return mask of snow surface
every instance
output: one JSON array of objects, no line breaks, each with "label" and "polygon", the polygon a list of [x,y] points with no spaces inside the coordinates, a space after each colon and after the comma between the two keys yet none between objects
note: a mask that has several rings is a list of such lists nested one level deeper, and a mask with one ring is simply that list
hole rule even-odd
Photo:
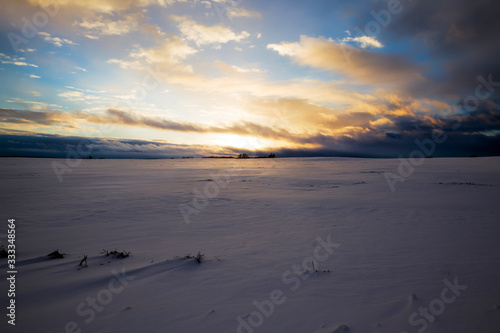
[{"label": "snow surface", "polygon": [[[7,283],[5,277],[0,284],[2,301],[1,332],[220,332],[298,332],[302,333],[361,332],[407,333],[420,332],[500,332],[500,158],[428,159],[391,191],[386,181],[387,173],[398,174],[399,160],[324,158],[282,159],[84,160],[80,162],[49,159],[1,158],[0,163],[2,225],[0,243],[6,245],[7,218],[16,218],[17,243],[16,327],[8,325],[5,313]],[[103,250],[131,251],[131,256],[124,259],[112,258],[99,253]],[[72,171],[64,174],[60,183],[51,165],[55,162],[65,165]],[[197,215],[190,215],[188,225],[179,207],[198,205]],[[64,259],[49,260],[46,255],[56,249],[66,254]],[[199,251],[207,256],[201,264],[185,256]],[[319,245],[318,238],[337,244],[329,253]],[[306,272],[315,254],[322,257],[315,267],[319,272]],[[432,305],[437,314],[427,318],[418,312]],[[453,293],[446,282],[468,287]],[[7,260],[0,258],[0,271],[6,276]],[[211,191],[207,203],[199,198],[206,188]],[[88,255],[88,267],[77,266],[84,254]],[[114,276],[124,271],[128,278],[120,283]],[[264,305],[265,315],[258,313],[254,301]],[[87,301],[97,297],[95,310]],[[300,272],[293,273],[293,264],[300,266]],[[414,325],[408,322],[413,313]]]}]

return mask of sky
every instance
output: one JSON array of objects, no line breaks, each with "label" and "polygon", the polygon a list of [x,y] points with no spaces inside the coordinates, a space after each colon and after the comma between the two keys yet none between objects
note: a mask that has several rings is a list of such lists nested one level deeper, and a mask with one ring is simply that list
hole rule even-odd
[{"label": "sky", "polygon": [[500,2],[491,0],[443,0],[439,1],[393,0],[310,1],[212,0],[3,0],[0,16],[0,156],[66,157],[76,151],[78,155],[111,158],[157,158],[187,156],[267,155],[273,151],[278,157],[297,156],[406,157],[420,151],[427,156],[483,156],[500,155],[500,42]]}]

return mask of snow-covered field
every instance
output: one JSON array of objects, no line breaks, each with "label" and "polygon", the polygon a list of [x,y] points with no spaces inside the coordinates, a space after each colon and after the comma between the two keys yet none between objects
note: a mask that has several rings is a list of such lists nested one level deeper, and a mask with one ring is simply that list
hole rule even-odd
[{"label": "snow-covered field", "polygon": [[[500,158],[427,159],[391,191],[386,178],[398,174],[399,160],[322,158],[230,160],[226,159],[126,160],[70,160],[1,158],[0,163],[2,224],[0,228],[0,244],[7,245],[7,220],[15,217],[17,254],[16,305],[16,326],[7,324],[7,258],[0,259],[2,312],[0,332],[168,332],[239,333],[266,332],[329,333],[408,332],[499,333],[500,326]],[[101,254],[101,250],[131,251],[131,257],[121,259]],[[60,182],[52,166],[55,161],[67,167]],[[50,259],[45,255],[57,249],[66,256],[62,259]],[[201,264],[186,255],[196,256],[200,250],[205,257]],[[88,255],[88,267],[77,266],[84,255]]]}]

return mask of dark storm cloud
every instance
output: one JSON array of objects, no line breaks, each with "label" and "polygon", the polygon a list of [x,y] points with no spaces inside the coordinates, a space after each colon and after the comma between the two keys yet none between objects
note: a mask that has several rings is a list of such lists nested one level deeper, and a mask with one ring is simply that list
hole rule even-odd
[{"label": "dark storm cloud", "polygon": [[[394,135],[389,134],[384,138],[368,135],[361,136],[355,139],[332,139],[329,145],[325,147],[314,149],[281,149],[274,152],[280,157],[309,157],[324,156],[385,158],[408,157],[411,152],[420,149],[413,140],[418,140],[418,136],[404,136]],[[496,156],[500,155],[500,135],[490,136],[479,134],[472,135],[454,134],[450,134],[444,143],[436,145],[436,149],[432,156],[435,157],[467,157],[472,155],[483,156]]]},{"label": "dark storm cloud", "polygon": [[[392,15],[390,23],[386,27],[382,27],[379,38],[385,43],[390,40],[420,42],[421,48],[411,51],[424,56],[425,61],[437,62],[438,71],[426,73],[426,84],[414,87],[414,92],[421,92],[429,95],[446,94],[466,95],[473,93],[477,83],[477,77],[482,75],[485,79],[491,74],[495,82],[500,82],[500,64],[498,60],[500,55],[500,2],[495,0],[443,0],[439,1],[401,1],[403,8],[402,12],[396,15]],[[364,28],[363,24],[374,20],[370,10],[377,12],[387,8],[386,1],[377,1],[372,3],[372,8],[365,6],[357,10],[360,26]]]},{"label": "dark storm cloud", "polygon": [[[179,123],[160,118],[152,118],[118,110],[110,109],[104,116],[97,116],[81,113],[71,116],[58,113],[48,113],[0,109],[0,116],[4,122],[19,123],[38,123],[48,125],[58,125],[57,119],[63,118],[63,122],[75,122],[83,119],[89,122],[149,127],[163,130],[208,133],[227,133],[282,140],[301,145],[312,145],[318,148],[308,149],[283,149],[275,151],[282,156],[339,156],[362,157],[391,157],[406,156],[417,148],[415,141],[432,138],[433,132],[437,131],[447,137],[446,141],[437,145],[436,156],[500,155],[500,113],[493,102],[480,102],[476,111],[452,116],[434,115],[423,113],[415,115],[399,115],[390,112],[383,116],[388,120],[379,127],[372,114],[359,112],[340,115],[328,125],[334,128],[337,123],[353,125],[338,135],[323,133],[308,134],[304,133],[296,134],[284,129],[272,128],[249,122],[244,122],[224,127],[205,127],[193,124]],[[155,141],[76,137],[39,134],[28,132],[4,131],[0,138],[0,156],[66,157],[69,152],[82,151],[81,157],[87,157],[87,152],[97,157],[116,158],[164,158],[172,156],[198,155],[212,155],[214,150],[221,151],[218,147],[176,145]],[[237,153],[245,151],[225,146],[222,151]],[[257,152],[263,155],[270,152]]]},{"label": "dark storm cloud", "polygon": [[468,156],[472,155],[485,156],[500,155],[500,112],[487,106],[486,103],[482,103],[477,111],[449,117],[445,116],[432,116],[426,115],[421,117],[411,116],[401,116],[385,115],[391,121],[391,125],[380,128],[372,126],[368,123],[362,126],[364,130],[360,132],[354,132],[350,135],[330,136],[320,134],[306,137],[296,138],[296,142],[320,145],[318,149],[283,149],[276,152],[281,156],[334,156],[357,157],[395,157],[402,156],[406,157],[413,151],[419,149],[415,141],[431,140],[436,132],[446,139],[442,142],[436,143],[436,150],[433,156]]},{"label": "dark storm cloud", "polygon": [[[0,156],[20,156],[65,158],[70,154],[85,158],[91,155],[97,158],[101,157],[110,158],[163,158],[185,156],[204,156],[214,154],[213,149],[222,150],[217,147],[194,145],[177,145],[159,142],[141,140],[109,139],[63,136],[10,131],[10,133],[0,134]],[[319,144],[320,148],[312,149],[279,149],[274,151],[280,157],[336,156],[353,157],[389,157],[408,156],[412,151],[419,149],[414,140],[432,139],[432,133],[427,131],[417,132],[406,132],[398,133],[369,131],[355,137],[349,136],[332,137],[323,135],[316,135],[305,138],[297,138],[297,141]],[[459,132],[450,130],[442,133],[447,136],[445,141],[436,145],[435,157],[442,156],[467,156],[474,155],[483,156],[500,155],[500,135]],[[253,155],[268,155],[270,151],[247,151],[226,146],[225,153],[242,153],[247,152]],[[474,118],[462,124],[468,129],[474,123]]]},{"label": "dark storm cloud", "polygon": [[206,151],[205,147],[198,145],[180,145],[143,140],[91,138],[74,136],[64,136],[32,133],[20,131],[10,131],[0,134],[0,156],[35,157],[65,158],[69,156],[71,158],[86,158],[90,155],[96,158],[163,158],[185,156],[189,155],[199,156],[200,153]]}]

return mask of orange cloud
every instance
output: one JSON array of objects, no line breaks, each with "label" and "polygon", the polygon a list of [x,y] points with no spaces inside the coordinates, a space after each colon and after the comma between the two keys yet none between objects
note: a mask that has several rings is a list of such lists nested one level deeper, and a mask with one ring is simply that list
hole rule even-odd
[{"label": "orange cloud", "polygon": [[330,39],[301,36],[300,42],[283,42],[279,44],[271,44],[267,45],[268,49],[278,52],[280,55],[289,57],[296,63],[302,66],[307,66],[340,74],[356,82],[354,83],[378,86],[383,85],[389,87],[393,87],[408,86],[424,79],[421,74],[422,68],[414,64],[409,62],[402,57],[395,55],[390,55],[367,50],[336,42]]}]

